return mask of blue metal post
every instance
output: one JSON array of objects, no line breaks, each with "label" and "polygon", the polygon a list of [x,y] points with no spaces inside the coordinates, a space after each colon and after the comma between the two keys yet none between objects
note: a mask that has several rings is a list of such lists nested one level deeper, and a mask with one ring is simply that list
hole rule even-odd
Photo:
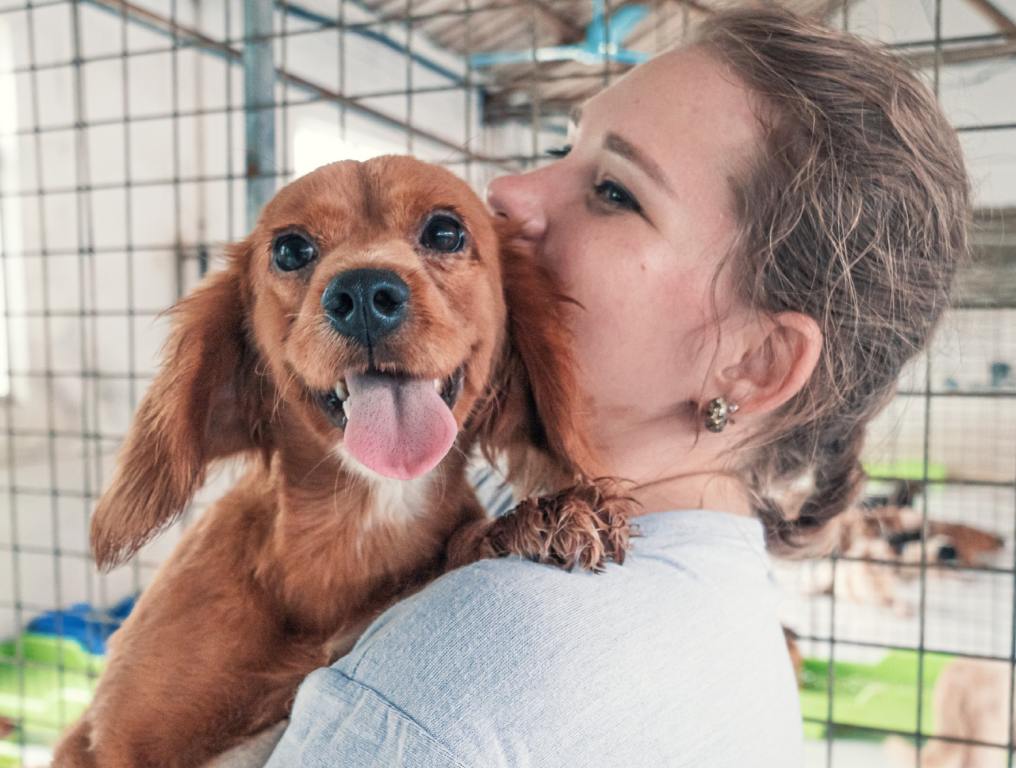
[{"label": "blue metal post", "polygon": [[274,89],[276,77],[273,59],[273,0],[244,0],[244,44],[243,49],[245,128],[246,217],[248,231],[253,229],[261,209],[274,193],[276,181]]}]

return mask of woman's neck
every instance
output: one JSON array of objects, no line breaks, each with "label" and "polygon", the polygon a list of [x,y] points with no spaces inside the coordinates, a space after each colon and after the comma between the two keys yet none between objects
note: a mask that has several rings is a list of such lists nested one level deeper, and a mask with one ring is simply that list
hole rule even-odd
[{"label": "woman's neck", "polygon": [[679,509],[696,509],[713,510],[748,516],[752,514],[751,504],[741,482],[720,471],[704,470],[698,473],[639,483],[629,492],[642,506],[641,514]]},{"label": "woman's neck", "polygon": [[743,483],[725,468],[734,452],[733,439],[725,434],[706,433],[697,435],[685,424],[662,420],[633,429],[627,425],[614,432],[604,430],[601,434],[601,454],[611,475],[631,483],[629,492],[642,506],[645,513],[681,509],[706,509],[745,515],[752,514],[750,498]]}]

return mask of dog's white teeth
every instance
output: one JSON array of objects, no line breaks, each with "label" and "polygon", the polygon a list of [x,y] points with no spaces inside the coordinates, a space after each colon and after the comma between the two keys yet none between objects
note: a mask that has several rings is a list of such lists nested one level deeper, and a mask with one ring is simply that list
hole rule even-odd
[{"label": "dog's white teeth", "polygon": [[351,402],[348,398],[342,401],[342,409],[348,421],[350,417],[351,407]]},{"label": "dog's white teeth", "polygon": [[334,389],[335,393],[339,399],[345,401],[348,397],[348,391],[346,387],[345,382],[340,380],[335,385]]},{"label": "dog's white teeth", "polygon": [[440,393],[442,388],[442,383],[440,380],[436,379],[432,382],[436,391]]}]

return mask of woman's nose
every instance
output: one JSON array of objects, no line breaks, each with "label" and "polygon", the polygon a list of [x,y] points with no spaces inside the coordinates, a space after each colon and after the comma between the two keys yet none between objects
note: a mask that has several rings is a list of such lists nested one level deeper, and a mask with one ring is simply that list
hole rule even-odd
[{"label": "woman's nose", "polygon": [[494,179],[487,185],[486,196],[488,205],[496,215],[506,218],[520,227],[520,235],[527,240],[539,240],[543,235],[546,228],[546,211],[537,187],[535,174],[504,175]]}]

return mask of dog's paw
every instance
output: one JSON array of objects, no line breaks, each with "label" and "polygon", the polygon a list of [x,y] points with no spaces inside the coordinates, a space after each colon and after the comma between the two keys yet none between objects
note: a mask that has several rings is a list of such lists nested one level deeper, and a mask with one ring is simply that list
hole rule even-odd
[{"label": "dog's paw", "polygon": [[629,519],[635,511],[637,502],[619,493],[613,481],[600,480],[580,483],[552,495],[526,499],[511,513],[500,518],[475,523],[458,538],[450,553],[451,565],[458,565],[484,558],[517,555],[536,562],[555,565],[570,570],[577,568],[600,572],[609,561],[623,563],[631,534]]}]

